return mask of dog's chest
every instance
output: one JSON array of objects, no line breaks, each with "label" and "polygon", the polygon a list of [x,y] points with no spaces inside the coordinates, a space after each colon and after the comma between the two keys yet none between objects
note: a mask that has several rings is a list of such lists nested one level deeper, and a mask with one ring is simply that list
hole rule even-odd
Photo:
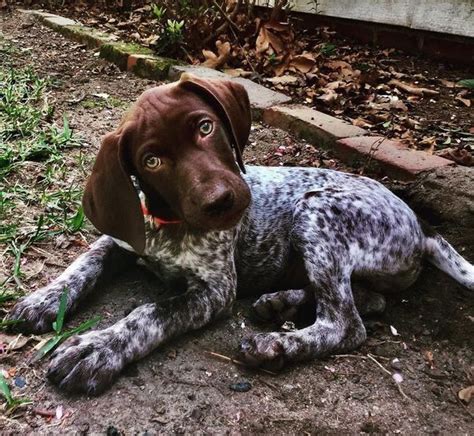
[{"label": "dog's chest", "polygon": [[168,283],[179,281],[194,276],[206,280],[227,265],[232,258],[233,244],[233,231],[207,233],[204,235],[196,233],[189,233],[177,235],[167,229],[147,227],[146,232],[146,246],[141,262],[162,281]]}]

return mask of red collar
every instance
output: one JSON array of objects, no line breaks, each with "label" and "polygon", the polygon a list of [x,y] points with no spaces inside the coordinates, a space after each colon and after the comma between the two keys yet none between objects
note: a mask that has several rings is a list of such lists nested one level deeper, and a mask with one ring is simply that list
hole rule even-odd
[{"label": "red collar", "polygon": [[156,227],[160,227],[164,225],[171,224],[177,224],[182,223],[182,220],[166,220],[159,217],[152,216],[149,212],[144,202],[141,203],[142,211],[142,212],[146,220],[147,220],[151,223],[153,223]]}]

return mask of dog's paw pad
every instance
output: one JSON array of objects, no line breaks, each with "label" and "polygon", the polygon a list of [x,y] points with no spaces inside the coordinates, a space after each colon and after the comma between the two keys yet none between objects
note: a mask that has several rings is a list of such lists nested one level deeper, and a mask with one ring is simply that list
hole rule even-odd
[{"label": "dog's paw pad", "polygon": [[8,314],[6,319],[12,321],[20,321],[12,325],[12,329],[26,333],[43,333],[52,330],[52,324],[56,318],[61,294],[61,290],[56,288],[52,289],[47,288],[43,288],[19,300]]},{"label": "dog's paw pad", "polygon": [[297,307],[288,305],[279,295],[279,293],[263,294],[253,305],[252,307],[257,316],[261,319],[267,321],[274,321],[280,324],[286,321],[294,321],[297,314]]},{"label": "dog's paw pad", "polygon": [[247,338],[243,339],[240,345],[239,352],[242,359],[246,363],[251,366],[261,366],[270,370],[278,370],[282,368],[287,360],[285,347],[283,337],[278,333],[271,333],[269,334],[260,334]]},{"label": "dog's paw pad", "polygon": [[49,380],[67,392],[76,393],[86,393],[90,395],[98,395],[110,386],[123,368],[123,359],[121,354],[114,345],[116,341],[108,331],[93,331],[80,336],[75,336],[69,339],[56,350],[49,365],[47,376]]}]

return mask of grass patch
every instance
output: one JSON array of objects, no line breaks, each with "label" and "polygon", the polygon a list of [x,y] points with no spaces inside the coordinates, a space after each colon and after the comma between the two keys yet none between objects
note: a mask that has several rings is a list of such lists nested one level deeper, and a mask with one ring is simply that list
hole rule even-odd
[{"label": "grass patch", "polygon": [[106,108],[111,109],[119,107],[126,107],[128,104],[120,99],[112,96],[109,96],[105,98],[97,97],[93,97],[86,99],[81,102],[82,107],[86,109],[99,109],[101,110]]},{"label": "grass patch", "polygon": [[49,94],[53,84],[46,79],[42,78],[31,68],[15,68],[10,61],[15,51],[8,42],[0,38],[0,53],[5,54],[0,63],[0,251],[1,255],[0,297],[19,290],[23,290],[22,255],[33,244],[64,232],[74,233],[82,228],[84,217],[80,202],[82,194],[82,180],[78,181],[71,170],[76,166],[81,171],[82,163],[81,156],[75,158],[69,150],[80,148],[80,140],[74,134],[65,113],[55,122],[55,108],[49,102]]},{"label": "grass patch", "polygon": [[90,320],[84,322],[77,327],[64,332],[62,331],[67,307],[67,288],[65,288],[61,296],[60,303],[56,319],[53,323],[53,329],[56,334],[42,346],[35,357],[35,361],[39,360],[58,346],[62,342],[71,336],[79,334],[93,327],[101,320],[100,315]]},{"label": "grass patch", "polygon": [[24,398],[14,398],[12,394],[8,384],[3,375],[0,372],[0,392],[4,398],[6,402],[6,408],[8,413],[11,413],[19,407],[31,404],[31,400]]}]

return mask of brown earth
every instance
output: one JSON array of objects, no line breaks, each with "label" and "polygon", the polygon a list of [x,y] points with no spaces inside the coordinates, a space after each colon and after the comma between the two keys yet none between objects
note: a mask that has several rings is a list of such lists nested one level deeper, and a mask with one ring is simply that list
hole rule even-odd
[{"label": "brown earth", "polygon": [[[47,358],[35,364],[28,364],[28,360],[34,353],[30,344],[14,354],[0,355],[0,369],[14,371],[26,381],[25,388],[12,388],[14,396],[24,395],[32,400],[33,404],[10,415],[0,415],[1,434],[49,433],[82,433],[135,434],[139,433],[224,434],[243,434],[428,433],[474,434],[474,405],[463,405],[456,395],[459,389],[473,384],[473,367],[474,307],[472,295],[433,268],[428,267],[410,291],[390,297],[385,315],[366,320],[370,338],[363,347],[352,354],[293,366],[275,376],[245,369],[209,356],[206,350],[232,357],[240,339],[251,332],[272,328],[253,323],[249,310],[250,300],[241,301],[236,306],[232,317],[175,340],[129,368],[107,392],[98,398],[65,396],[45,381]],[[55,102],[58,121],[66,113],[75,132],[83,138],[91,162],[98,146],[100,136],[115,127],[126,108],[145,88],[157,84],[124,73],[98,59],[93,53],[19,14],[0,17],[1,33],[19,49],[12,55],[15,67],[31,65],[43,76],[58,79],[50,97]],[[164,296],[144,270],[128,271],[89,300],[72,322],[73,326],[97,313],[103,316],[100,327],[108,326],[138,305]],[[326,155],[280,131],[256,124],[246,154],[247,162],[259,164],[309,164],[348,169]],[[66,249],[57,247],[55,239],[41,244],[49,261],[38,275],[26,285],[32,291],[60,272],[59,264],[67,265],[82,249],[73,244]],[[474,247],[465,243],[465,228],[437,222],[440,231],[468,258],[474,259]],[[93,93],[106,93],[115,98],[115,105],[83,105],[87,101],[95,101]],[[402,388],[408,399],[403,397],[392,379],[368,354],[392,373],[397,369],[403,376]],[[239,381],[249,381],[253,387],[246,393],[233,392],[228,386]],[[38,411],[54,411],[62,405],[64,413],[61,419],[43,417]],[[25,267],[39,256],[30,249],[24,257]],[[81,234],[89,243],[97,237],[87,229]],[[390,325],[398,329],[399,337],[391,334]],[[391,363],[397,357],[401,362]]]}]

